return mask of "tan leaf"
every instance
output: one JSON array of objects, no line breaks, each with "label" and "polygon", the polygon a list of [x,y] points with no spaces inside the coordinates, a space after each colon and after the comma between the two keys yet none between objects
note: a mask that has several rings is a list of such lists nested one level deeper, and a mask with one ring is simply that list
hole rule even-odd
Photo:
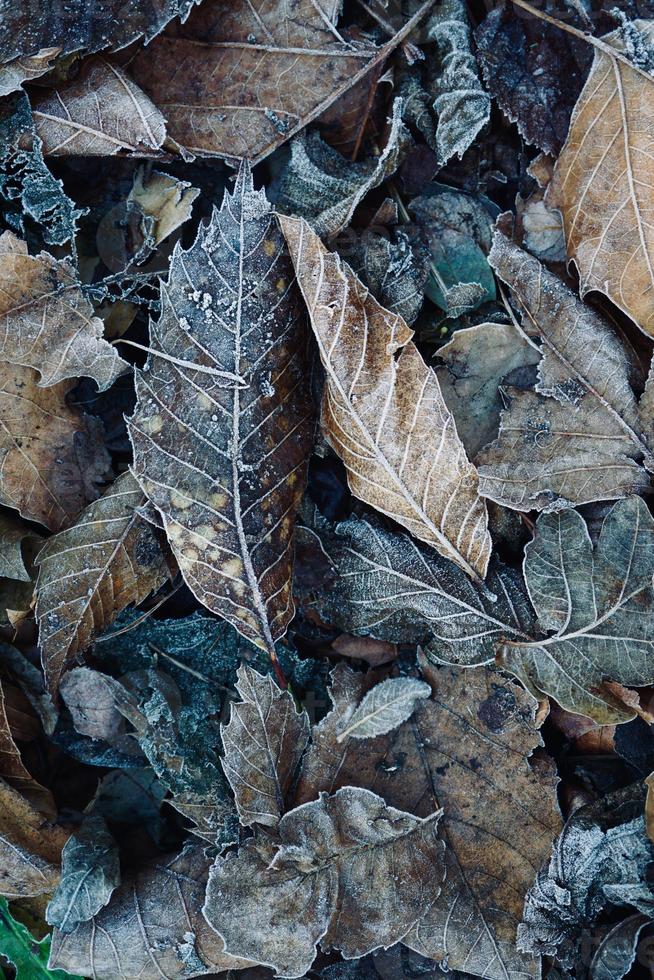
[{"label": "tan leaf", "polygon": [[96,501],[81,514],[75,524],[49,539],[37,557],[39,568],[36,611],[44,670],[49,690],[55,694],[62,674],[78,653],[87,649],[129,603],[140,603],[170,577],[173,563],[152,525],[136,511],[146,502],[143,492],[131,473],[125,473]]},{"label": "tan leaf", "polygon": [[145,219],[151,223],[150,233],[154,247],[158,245],[190,218],[193,203],[200,193],[199,189],[195,188],[188,182],[154,170],[147,175],[142,167],[135,175],[134,182],[128,196],[128,202],[133,202],[142,210]]},{"label": "tan leaf", "polygon": [[210,862],[200,846],[189,846],[174,858],[165,857],[147,866],[135,875],[128,876],[113,894],[109,903],[93,920],[81,924],[71,933],[54,932],[50,962],[50,969],[63,969],[77,975],[94,976],[96,980],[175,980],[194,975],[241,969],[252,964],[225,954],[221,938],[209,927],[201,912]]},{"label": "tan leaf", "polygon": [[264,676],[243,664],[239,669],[236,688],[242,699],[232,704],[229,724],[221,728],[224,750],[223,769],[234,793],[241,824],[248,827],[257,824],[275,827],[286,809],[287,799],[293,783],[298,765],[309,739],[309,723],[306,713],[298,713],[290,693],[279,688],[270,675]]},{"label": "tan leaf", "polygon": [[181,26],[176,25],[137,53],[129,65],[129,72],[166,117],[169,135],[193,153],[247,159],[258,162],[327,109],[336,100],[383,63],[433,3],[428,0],[393,39],[380,48],[362,40],[353,40],[335,27],[340,5],[332,0],[321,4],[306,0],[299,0],[287,8],[266,0],[235,0],[227,7],[217,0],[206,0]]},{"label": "tan leaf", "polygon": [[53,156],[110,156],[125,151],[135,154],[151,155],[160,149],[166,136],[166,126],[164,117],[159,110],[119,66],[110,63],[102,58],[92,58],[85,63],[78,77],[57,87],[54,91],[46,91],[33,97],[33,113],[37,132],[43,143],[43,154]]},{"label": "tan leaf", "polygon": [[474,671],[432,667],[422,660],[423,678],[432,686],[432,698],[419,701],[411,718],[397,729],[372,741],[338,743],[339,732],[350,723],[358,702],[374,681],[374,676],[357,674],[343,665],[334,669],[332,691],[333,709],[314,730],[312,743],[304,757],[297,793],[298,804],[315,799],[320,792],[332,792],[344,785],[365,786],[384,798],[388,804],[423,817],[442,806],[441,833],[445,841],[446,877],[441,893],[403,943],[436,960],[446,958],[449,968],[497,980],[516,980],[541,976],[538,962],[515,951],[515,937],[525,895],[560,828],[554,776],[532,770],[528,756],[543,742],[534,724],[537,702],[515,683],[486,667]]},{"label": "tan leaf", "polygon": [[104,445],[101,422],[67,405],[66,396],[75,384],[71,381],[64,381],[47,388],[38,387],[36,371],[6,363],[0,371],[0,502],[19,511],[24,517],[38,522],[55,531],[71,524],[85,505],[98,496],[98,485],[109,476],[109,456]]},{"label": "tan leaf", "polygon": [[489,260],[501,279],[509,285],[523,314],[522,328],[526,336],[540,341],[542,354],[535,391],[509,391],[510,407],[502,415],[499,437],[477,457],[481,494],[516,510],[553,509],[645,492],[651,480],[640,464],[653,465],[645,438],[646,424],[632,387],[635,371],[632,355],[616,331],[534,258],[497,232]]},{"label": "tan leaf", "polygon": [[0,514],[0,577],[7,578],[21,582],[31,582],[32,577],[27,566],[32,564],[33,554],[38,548],[42,539],[28,526],[10,514]]},{"label": "tan leaf", "polygon": [[[647,333],[654,334],[654,227],[651,220],[651,200],[654,184],[654,79],[603,50],[596,50],[591,71],[574,110],[566,143],[559,157],[546,199],[548,205],[560,210],[563,216],[568,256],[579,269],[581,296],[594,289],[603,292]],[[650,45],[654,39],[654,21],[636,20],[629,26],[642,31]],[[603,37],[604,42],[623,51],[620,33],[616,31]]]},{"label": "tan leaf", "polygon": [[0,66],[0,97],[5,96],[19,89],[25,82],[29,82],[44,74],[52,68],[55,58],[61,52],[61,47],[46,47],[29,57],[17,57]]},{"label": "tan leaf", "polygon": [[4,685],[0,683],[0,777],[21,793],[25,799],[40,813],[48,819],[54,819],[56,815],[56,806],[51,792],[40,784],[31,774],[24,764],[14,738],[9,721]]},{"label": "tan leaf", "polygon": [[41,387],[51,385],[68,378],[92,377],[102,391],[129,367],[118,355],[116,350],[103,339],[103,323],[94,314],[92,305],[82,292],[72,266],[65,260],[57,260],[45,251],[31,257],[25,242],[6,230],[0,237],[0,356],[12,362],[39,371]]},{"label": "tan leaf", "polygon": [[134,450],[134,472],[146,494],[162,514],[165,530],[188,586],[204,605],[233,624],[241,633],[274,656],[274,642],[283,635],[294,611],[291,587],[294,518],[303,493],[314,426],[306,382],[305,351],[305,313],[284,242],[263,192],[254,192],[250,173],[243,167],[235,187],[187,253],[176,247],[167,284],[162,287],[162,317],[150,326],[153,352],[136,382],[138,403],[128,426]]},{"label": "tan leaf", "polygon": [[0,894],[10,897],[22,897],[46,894],[52,891],[58,882],[61,851],[71,831],[54,825],[43,813],[38,810],[17,790],[4,781],[0,779]]},{"label": "tan leaf", "polygon": [[426,366],[411,339],[413,333],[398,314],[391,314],[376,301],[337,254],[329,253],[305,220],[279,216],[307,305],[327,376],[323,398],[322,425],[325,436],[347,466],[349,487],[356,496],[394,519],[456,563],[474,579],[484,578],[492,549],[485,504],[478,496],[476,471],[467,458],[452,416],[444,402],[435,373]]}]

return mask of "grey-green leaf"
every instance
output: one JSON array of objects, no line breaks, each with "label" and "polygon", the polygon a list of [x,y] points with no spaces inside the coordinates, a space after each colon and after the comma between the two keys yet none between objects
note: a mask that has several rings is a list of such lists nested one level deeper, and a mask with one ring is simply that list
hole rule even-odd
[{"label": "grey-green leaf", "polygon": [[118,849],[102,817],[92,814],[85,819],[78,831],[67,841],[62,853],[62,877],[46,910],[47,921],[66,933],[73,932],[80,923],[89,921],[107,904],[113,891],[120,883],[120,867]]},{"label": "grey-green leaf", "polygon": [[410,677],[399,677],[385,680],[367,693],[352,715],[347,726],[337,737],[337,742],[342,742],[347,738],[367,739],[384,734],[396,728],[411,716],[419,699],[430,697],[431,689],[427,683]]}]

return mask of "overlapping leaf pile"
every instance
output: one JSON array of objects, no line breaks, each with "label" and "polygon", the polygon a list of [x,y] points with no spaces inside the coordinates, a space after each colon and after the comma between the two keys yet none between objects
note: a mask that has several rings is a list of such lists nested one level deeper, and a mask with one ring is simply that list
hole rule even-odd
[{"label": "overlapping leaf pile", "polygon": [[0,970],[7,979],[162,980],[206,975],[354,980],[425,975],[496,980],[634,980],[650,962],[654,924],[654,393],[654,6],[573,4],[561,17],[520,0],[489,10],[457,0],[399,3],[223,0],[75,1],[45,11],[9,5],[0,21]]}]

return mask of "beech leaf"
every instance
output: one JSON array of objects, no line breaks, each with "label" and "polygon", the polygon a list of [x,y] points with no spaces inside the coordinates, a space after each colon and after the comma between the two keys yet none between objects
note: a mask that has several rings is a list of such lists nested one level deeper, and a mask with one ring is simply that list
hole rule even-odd
[{"label": "beech leaf", "polygon": [[443,846],[436,833],[440,810],[423,819],[391,807],[369,790],[346,786],[331,796],[321,792],[318,799],[285,813],[278,825],[279,840],[262,837],[247,841],[237,853],[217,858],[210,873],[203,915],[224,940],[226,949],[237,956],[253,959],[287,977],[302,977],[312,965],[319,941],[324,949],[338,949],[348,959],[362,956],[374,949],[394,945],[421,918],[438,895],[444,872]]},{"label": "beech leaf", "polygon": [[298,766],[309,737],[309,724],[306,714],[297,712],[291,694],[279,688],[270,675],[263,676],[244,664],[239,670],[236,688],[243,701],[232,703],[229,725],[223,725],[221,731],[224,750],[223,769],[234,792],[241,825],[248,826],[258,824],[275,827],[285,811]]},{"label": "beech leaf", "polygon": [[152,352],[144,369],[136,374],[137,406],[128,426],[134,450],[134,474],[159,513],[186,583],[203,604],[232,623],[242,634],[274,655],[274,642],[283,635],[294,612],[291,585],[294,517],[302,497],[314,428],[312,408],[305,386],[305,317],[290,261],[264,193],[254,191],[249,170],[242,168],[232,196],[228,194],[187,253],[176,245],[168,283],[162,286],[162,312],[159,321],[151,324]]},{"label": "beech leaf", "polygon": [[327,439],[346,465],[351,492],[397,521],[457,564],[477,582],[485,576],[491,549],[485,505],[478,495],[476,470],[468,460],[442,396],[435,373],[426,366],[411,339],[412,333],[400,316],[384,309],[368,292],[349,267],[325,247],[303,219],[280,217],[309,313],[327,377],[323,396],[322,427]]},{"label": "beech leaf", "polygon": [[400,725],[411,716],[418,700],[429,697],[432,691],[428,684],[411,677],[400,677],[386,680],[368,692],[350,718],[347,727],[337,736],[337,742],[342,743],[346,738],[367,739],[385,734]]}]

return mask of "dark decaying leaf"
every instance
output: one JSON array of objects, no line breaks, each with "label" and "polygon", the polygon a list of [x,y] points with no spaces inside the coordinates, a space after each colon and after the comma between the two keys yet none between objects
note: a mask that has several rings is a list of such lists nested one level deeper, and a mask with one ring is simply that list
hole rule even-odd
[{"label": "dark decaying leaf", "polygon": [[0,514],[0,577],[7,578],[26,583],[31,581],[31,574],[28,566],[31,566],[33,557],[42,539],[27,525],[12,515]]},{"label": "dark decaying leaf", "polygon": [[67,934],[54,930],[50,966],[102,980],[174,980],[195,975],[242,968],[250,964],[225,954],[221,939],[207,923],[201,911],[210,863],[201,846],[189,846],[179,855],[160,859],[125,879],[113,894],[111,901],[92,921],[79,924],[73,932]]},{"label": "dark decaying leaf", "polygon": [[375,297],[389,312],[399,314],[411,327],[419,315],[424,299],[425,289],[429,275],[429,253],[419,231],[412,226],[396,228],[393,235],[375,233],[371,228],[365,230],[357,241],[353,241],[350,233],[343,243],[337,241],[338,250],[359,278],[371,291]]},{"label": "dark decaying leaf", "polygon": [[50,538],[38,555],[39,571],[36,609],[44,669],[50,690],[56,692],[62,674],[78,654],[85,651],[127,605],[140,602],[166,582],[173,572],[174,562],[158,532],[137,510],[146,502],[143,492],[131,473],[125,473],[95,502],[88,507],[71,527]]},{"label": "dark decaying leaf", "polygon": [[137,407],[128,425],[134,450],[134,475],[162,515],[165,530],[186,582],[201,602],[226,619],[256,644],[274,653],[274,642],[283,635],[294,611],[291,589],[294,518],[303,492],[313,433],[312,409],[305,383],[305,317],[290,260],[264,193],[254,191],[248,170],[243,168],[232,196],[228,194],[187,253],[176,247],[167,284],[162,287],[162,313],[158,322],[150,324],[152,352],[144,370],[137,373]]},{"label": "dark decaying leaf", "polygon": [[637,948],[642,930],[651,925],[652,921],[650,915],[638,913],[627,918],[610,929],[600,943],[593,956],[591,967],[591,974],[594,980],[621,980],[629,972],[637,956]]},{"label": "dark decaying leaf", "polygon": [[289,245],[327,376],[322,403],[322,431],[347,467],[350,490],[366,502],[387,514],[456,563],[476,581],[485,576],[491,549],[485,505],[478,495],[476,471],[467,458],[439,388],[435,373],[426,365],[411,339],[412,333],[400,316],[383,309],[338,255],[329,252],[303,219],[284,217],[280,221]]},{"label": "dark decaying leaf", "polygon": [[314,961],[318,941],[324,949],[339,949],[348,960],[363,955],[380,946],[387,947],[402,939],[438,896],[443,875],[443,846],[437,835],[438,811],[422,819],[388,806],[383,799],[370,791],[346,786],[332,795],[322,794],[315,800],[284,814],[277,827],[278,839],[261,837],[247,841],[237,853],[218,858],[210,871],[204,915],[234,955],[252,958],[286,977],[302,977]]},{"label": "dark decaying leaf", "polygon": [[382,796],[389,805],[424,817],[440,806],[444,812],[440,825],[445,842],[446,877],[439,897],[429,905],[413,930],[402,941],[425,956],[446,962],[450,969],[498,980],[540,976],[538,961],[515,951],[516,926],[521,917],[524,897],[560,826],[553,774],[545,769],[532,769],[528,758],[542,740],[534,724],[536,703],[522,688],[491,669],[469,671],[431,667],[422,661],[422,674],[433,690],[432,698],[419,701],[411,718],[394,731],[369,741],[347,740],[339,745],[337,736],[349,723],[359,701],[374,680],[340,665],[333,674],[332,710],[314,731],[312,743],[305,756],[298,788],[298,802],[313,800],[321,792],[332,793],[343,785],[364,786]]},{"label": "dark decaying leaf", "polygon": [[275,827],[285,811],[298,767],[309,737],[309,725],[307,715],[298,713],[290,693],[279,688],[270,676],[263,676],[251,668],[241,666],[236,688],[242,700],[232,703],[229,724],[222,726],[221,733],[224,750],[223,769],[234,793],[240,821],[243,826],[261,825]]},{"label": "dark decaying leaf", "polygon": [[56,806],[51,792],[34,778],[26,767],[22,759],[9,721],[8,708],[4,685],[0,685],[0,777],[21,793],[34,809],[50,819],[54,819],[56,815]]},{"label": "dark decaying leaf", "polygon": [[113,892],[120,882],[120,867],[118,849],[102,817],[94,814],[85,818],[81,826],[68,840],[63,850],[61,879],[47,907],[46,920],[64,933],[73,932],[79,923],[89,921],[108,903]]}]

